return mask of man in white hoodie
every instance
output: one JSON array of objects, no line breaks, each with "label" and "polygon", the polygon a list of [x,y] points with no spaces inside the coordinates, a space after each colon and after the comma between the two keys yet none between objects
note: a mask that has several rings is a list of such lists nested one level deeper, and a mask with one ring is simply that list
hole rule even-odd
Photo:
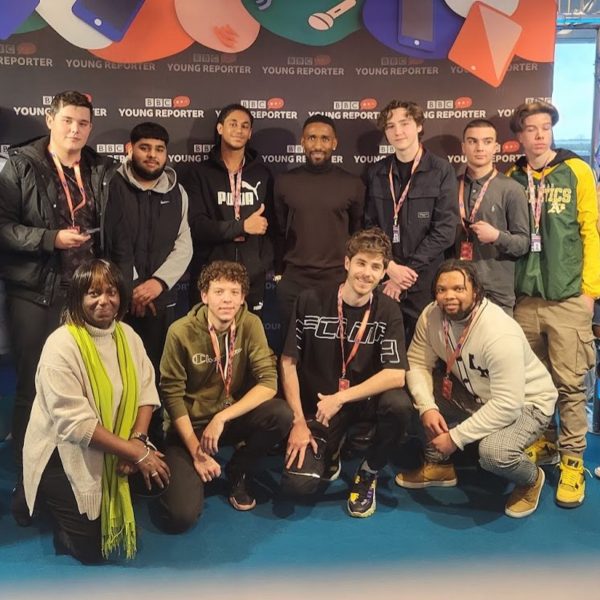
[{"label": "man in white hoodie", "polygon": [[[427,439],[424,464],[417,470],[396,475],[396,482],[399,486],[412,489],[434,486],[448,487],[457,485],[457,477],[449,456],[473,442],[479,442],[479,461],[483,468],[514,483],[515,487],[506,503],[505,514],[518,519],[536,511],[545,478],[543,471],[528,459],[524,451],[544,430],[553,414],[557,393],[549,373],[531,349],[519,325],[500,308],[485,298],[475,268],[471,262],[451,260],[442,264],[435,277],[433,288],[435,299],[420,315],[408,353],[410,369],[407,373],[407,383]],[[435,366],[439,359],[445,364],[440,372],[436,372]]]},{"label": "man in white hoodie", "polygon": [[[128,157],[111,181],[105,221],[105,232],[108,257],[120,267],[126,281],[133,289],[130,310],[125,319],[140,336],[157,375],[168,328],[175,319],[175,306],[177,298],[176,284],[185,272],[191,260],[192,246],[188,217],[188,197],[183,187],[178,183],[175,171],[167,165],[169,135],[165,128],[156,123],[144,122],[135,126],[130,133],[131,148]],[[162,427],[154,418],[151,429],[155,437],[162,436]]]}]

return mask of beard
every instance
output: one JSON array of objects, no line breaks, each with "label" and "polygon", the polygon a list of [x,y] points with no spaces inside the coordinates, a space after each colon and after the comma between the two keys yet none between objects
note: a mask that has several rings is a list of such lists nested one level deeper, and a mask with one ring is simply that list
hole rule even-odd
[{"label": "beard", "polygon": [[166,164],[151,171],[147,169],[141,164],[137,162],[133,157],[131,160],[131,167],[134,173],[142,179],[146,181],[152,181],[156,180],[161,176],[164,171]]}]

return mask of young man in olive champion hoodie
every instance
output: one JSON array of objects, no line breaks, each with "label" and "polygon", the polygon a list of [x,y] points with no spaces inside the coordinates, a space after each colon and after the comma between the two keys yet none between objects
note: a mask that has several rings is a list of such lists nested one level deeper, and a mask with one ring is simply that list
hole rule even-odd
[{"label": "young man in olive champion hoodie", "polygon": [[257,504],[246,482],[258,460],[274,445],[285,437],[291,428],[292,413],[283,400],[274,398],[277,388],[276,359],[268,345],[260,319],[248,311],[244,301],[249,285],[246,269],[238,263],[227,261],[215,261],[203,269],[199,282],[202,302],[170,327],[161,363],[161,389],[168,416],[165,456],[172,473],[169,489],[161,498],[165,528],[172,532],[182,532],[192,527],[202,513],[205,484],[221,475],[221,466],[214,458],[222,444],[237,447],[225,469],[230,484],[229,501],[235,509],[244,511],[253,509]]}]

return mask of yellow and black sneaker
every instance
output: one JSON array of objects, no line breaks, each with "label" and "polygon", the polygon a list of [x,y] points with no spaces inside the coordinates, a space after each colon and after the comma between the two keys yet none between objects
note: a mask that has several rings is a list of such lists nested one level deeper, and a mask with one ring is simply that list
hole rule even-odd
[{"label": "yellow and black sneaker", "polygon": [[560,457],[556,443],[543,437],[537,440],[526,449],[525,453],[530,460],[535,464],[539,465],[555,465],[559,463]]},{"label": "yellow and black sneaker", "polygon": [[347,509],[349,514],[354,517],[363,518],[370,517],[376,511],[376,496],[377,474],[360,468],[356,472],[347,503]]},{"label": "yellow and black sneaker", "polygon": [[560,477],[556,492],[555,500],[558,505],[565,508],[575,508],[579,506],[583,503],[585,496],[585,477],[583,461],[582,457],[574,456],[563,454],[560,463],[557,468],[560,468]]}]

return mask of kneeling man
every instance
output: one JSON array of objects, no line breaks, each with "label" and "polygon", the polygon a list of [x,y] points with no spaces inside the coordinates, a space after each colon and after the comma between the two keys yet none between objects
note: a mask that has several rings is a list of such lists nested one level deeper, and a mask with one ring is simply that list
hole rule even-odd
[{"label": "kneeling man", "polygon": [[[524,451],[547,428],[558,395],[549,373],[532,351],[520,326],[500,308],[485,298],[473,262],[450,260],[441,265],[434,282],[435,302],[426,307],[419,319],[408,353],[410,368],[406,381],[420,415],[427,440],[424,465],[419,470],[397,474],[396,483],[405,488],[422,488],[430,486],[454,486],[457,482],[455,470],[449,458],[457,450],[472,442],[479,442],[479,461],[483,468],[514,483],[515,487],[506,504],[505,513],[514,518],[526,517],[536,510],[544,481],[544,472],[528,459]],[[444,361],[445,365],[438,378],[434,372],[437,359]]]},{"label": "kneeling man", "polygon": [[370,517],[376,510],[375,494],[378,471],[386,466],[391,445],[398,439],[412,411],[409,397],[403,389],[407,365],[402,315],[397,303],[376,289],[383,278],[391,256],[391,243],[383,231],[376,228],[355,233],[346,244],[345,267],[347,274],[345,282],[323,291],[305,290],[297,299],[281,361],[282,383],[286,399],[295,416],[287,447],[286,469],[301,469],[308,451],[319,457],[320,451],[315,438],[321,437],[324,442],[322,479],[332,481],[338,477],[341,469],[339,455],[342,441],[351,424],[368,416],[376,420],[377,424],[373,443],[355,475],[347,504],[349,515],[356,517]]},{"label": "kneeling man", "polygon": [[202,271],[199,282],[202,302],[170,327],[161,362],[161,390],[168,415],[165,457],[173,474],[172,485],[160,499],[166,516],[166,528],[173,532],[181,532],[191,527],[202,514],[205,484],[221,475],[221,466],[214,458],[221,446],[230,445],[236,448],[225,469],[230,486],[229,501],[235,509],[245,511],[254,508],[256,503],[248,482],[259,459],[286,436],[291,426],[291,412],[283,400],[274,398],[277,388],[276,358],[268,345],[261,320],[247,310],[244,300],[250,287],[246,268],[239,263],[215,260]]}]

